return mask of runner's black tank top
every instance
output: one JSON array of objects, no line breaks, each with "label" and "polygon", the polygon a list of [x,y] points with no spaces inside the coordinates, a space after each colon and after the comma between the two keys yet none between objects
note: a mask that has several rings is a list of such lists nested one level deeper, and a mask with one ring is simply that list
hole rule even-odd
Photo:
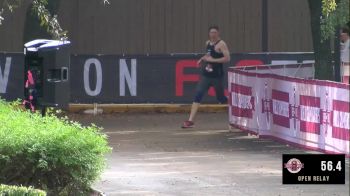
[{"label": "runner's black tank top", "polygon": [[[202,68],[202,72],[204,76],[215,78],[224,76],[223,75],[223,64],[221,63],[205,63],[204,67]],[[215,51],[215,46],[222,40],[220,40],[218,41],[212,45],[209,42],[206,49],[207,50],[207,54],[210,54],[211,57],[215,59],[224,57],[223,53]],[[209,65],[209,69],[208,67]]]}]

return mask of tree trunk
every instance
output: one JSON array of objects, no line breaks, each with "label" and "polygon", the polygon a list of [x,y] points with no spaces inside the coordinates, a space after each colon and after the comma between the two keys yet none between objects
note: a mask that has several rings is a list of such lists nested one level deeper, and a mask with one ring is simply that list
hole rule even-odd
[{"label": "tree trunk", "polygon": [[333,80],[334,78],[332,62],[332,58],[331,43],[329,39],[322,41],[321,38],[321,30],[320,21],[322,13],[322,1],[320,0],[308,0],[311,22],[311,27],[313,43],[315,62],[315,78],[317,79],[328,80]]}]

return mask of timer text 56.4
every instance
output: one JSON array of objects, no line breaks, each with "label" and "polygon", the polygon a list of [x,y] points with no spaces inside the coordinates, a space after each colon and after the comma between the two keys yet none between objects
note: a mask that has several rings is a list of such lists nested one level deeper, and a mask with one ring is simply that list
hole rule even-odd
[{"label": "timer text 56.4", "polygon": [[335,164],[335,168],[333,162],[331,161],[321,161],[321,171],[333,171],[337,170],[340,171],[342,170],[341,165],[341,161],[339,161]]}]

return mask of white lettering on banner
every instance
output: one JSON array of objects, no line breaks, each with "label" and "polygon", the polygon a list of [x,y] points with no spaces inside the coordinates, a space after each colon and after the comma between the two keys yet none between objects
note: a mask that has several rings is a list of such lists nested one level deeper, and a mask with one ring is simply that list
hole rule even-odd
[{"label": "white lettering on banner", "polygon": [[0,93],[6,93],[7,87],[10,71],[12,58],[10,57],[6,57],[5,68],[4,66],[4,71],[2,71],[1,67],[1,63],[0,66]]},{"label": "white lettering on banner", "polygon": [[137,96],[137,63],[136,59],[131,59],[131,74],[129,71],[126,61],[126,59],[120,59],[119,64],[119,69],[120,89],[120,96],[125,96],[126,94],[125,81],[127,82],[130,94],[132,95],[130,96]]},{"label": "white lettering on banner", "polygon": [[[89,58],[91,59],[87,59],[84,65],[84,86],[86,94],[90,96],[96,96],[100,94],[102,87],[102,70],[101,63],[98,59],[94,58]],[[95,66],[96,72],[96,85],[94,90],[91,89],[90,84],[90,66],[93,64]]]},{"label": "white lettering on banner", "polygon": [[337,111],[333,111],[333,126],[340,128],[349,129],[350,129],[350,113],[346,112]]},{"label": "white lettering on banner", "polygon": [[233,92],[232,95],[232,105],[238,107],[238,108],[247,109],[253,109],[252,103],[251,102],[251,98],[253,97],[246,95],[240,94]]},{"label": "white lettering on banner", "polygon": [[273,114],[275,114],[286,117],[289,117],[289,103],[282,101],[277,100],[273,100]]},{"label": "white lettering on banner", "polygon": [[320,123],[320,108],[314,107],[305,106],[301,105],[300,108],[300,119],[303,121],[315,123]]}]

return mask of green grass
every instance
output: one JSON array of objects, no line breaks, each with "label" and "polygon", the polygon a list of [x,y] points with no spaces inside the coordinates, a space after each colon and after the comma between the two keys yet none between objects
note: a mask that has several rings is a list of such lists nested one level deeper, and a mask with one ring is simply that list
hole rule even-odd
[{"label": "green grass", "polygon": [[31,188],[32,187],[23,187],[15,186],[1,185],[0,183],[0,196],[46,196],[46,194],[44,191]]}]

